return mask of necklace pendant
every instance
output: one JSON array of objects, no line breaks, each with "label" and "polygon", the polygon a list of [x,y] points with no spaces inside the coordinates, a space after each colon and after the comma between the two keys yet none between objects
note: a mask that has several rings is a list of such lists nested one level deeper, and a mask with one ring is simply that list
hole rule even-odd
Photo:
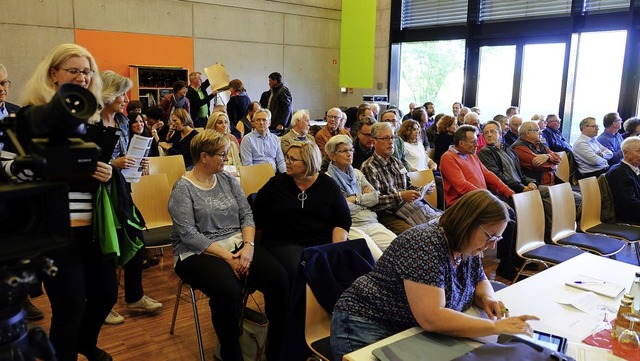
[{"label": "necklace pendant", "polygon": [[303,210],[304,206],[304,202],[307,198],[307,193],[306,195],[305,191],[300,192],[297,197],[301,202],[301,207]]}]

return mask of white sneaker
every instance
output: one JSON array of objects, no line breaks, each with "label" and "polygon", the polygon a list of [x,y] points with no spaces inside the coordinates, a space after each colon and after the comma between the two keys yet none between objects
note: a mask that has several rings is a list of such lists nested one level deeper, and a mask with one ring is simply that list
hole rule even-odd
[{"label": "white sneaker", "polygon": [[111,310],[109,314],[107,316],[104,322],[105,324],[114,325],[122,324],[125,320],[123,316],[122,316],[114,310]]},{"label": "white sneaker", "polygon": [[163,305],[159,302],[145,295],[139,301],[131,303],[127,303],[127,308],[131,309],[144,311],[148,312],[152,312],[160,309]]}]

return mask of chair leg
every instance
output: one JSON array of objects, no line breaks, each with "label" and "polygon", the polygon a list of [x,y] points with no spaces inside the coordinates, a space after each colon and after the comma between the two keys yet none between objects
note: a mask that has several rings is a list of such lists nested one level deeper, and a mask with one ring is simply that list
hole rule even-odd
[{"label": "chair leg", "polygon": [[637,257],[638,263],[640,266],[640,242],[635,242],[634,246],[635,246],[636,255]]},{"label": "chair leg", "polygon": [[170,334],[173,335],[175,326],[180,299],[181,294],[182,290],[183,282],[181,279],[178,284],[178,286],[176,294],[176,299],[174,307],[173,315],[170,330]]},{"label": "chair leg", "polygon": [[[197,301],[194,289],[189,285],[191,299],[197,338],[199,348],[200,358],[201,361],[205,361],[204,349],[202,340],[201,331],[199,320],[199,316],[197,306]],[[178,284],[176,295],[176,299],[173,314],[170,330],[170,334],[173,335],[176,321],[179,304],[184,283],[181,279]]]},{"label": "chair leg", "polygon": [[200,325],[199,320],[199,316],[197,308],[197,302],[194,289],[190,285],[190,289],[193,311],[195,324],[197,337],[199,348],[201,361],[205,361],[204,349],[202,339]]}]

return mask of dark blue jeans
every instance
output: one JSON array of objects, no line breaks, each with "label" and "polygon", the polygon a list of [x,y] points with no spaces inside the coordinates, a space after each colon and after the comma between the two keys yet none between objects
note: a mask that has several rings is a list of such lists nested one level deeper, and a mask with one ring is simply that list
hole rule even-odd
[{"label": "dark blue jeans", "polygon": [[376,324],[363,318],[351,315],[338,311],[334,311],[332,316],[331,329],[331,344],[334,360],[342,360],[344,355],[357,350],[394,334],[382,328]]}]

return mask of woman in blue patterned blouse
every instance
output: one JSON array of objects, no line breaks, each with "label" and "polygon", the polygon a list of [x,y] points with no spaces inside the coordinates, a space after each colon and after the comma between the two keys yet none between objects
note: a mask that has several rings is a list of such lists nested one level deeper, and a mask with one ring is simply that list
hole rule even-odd
[{"label": "woman in blue patterned blouse", "polygon": [[[343,294],[335,305],[331,329],[331,343],[335,360],[341,360],[343,355],[404,330],[419,325],[427,331],[462,337],[476,337],[502,333],[513,334],[533,332],[526,321],[538,318],[528,315],[510,317],[503,303],[495,299],[492,287],[484,273],[480,255],[487,248],[495,248],[508,221],[508,213],[503,203],[486,190],[477,190],[467,194],[447,210],[440,218],[412,228],[399,236],[389,246],[370,273],[359,278]],[[485,311],[489,318],[474,317],[463,313],[472,306],[476,306]]]}]

